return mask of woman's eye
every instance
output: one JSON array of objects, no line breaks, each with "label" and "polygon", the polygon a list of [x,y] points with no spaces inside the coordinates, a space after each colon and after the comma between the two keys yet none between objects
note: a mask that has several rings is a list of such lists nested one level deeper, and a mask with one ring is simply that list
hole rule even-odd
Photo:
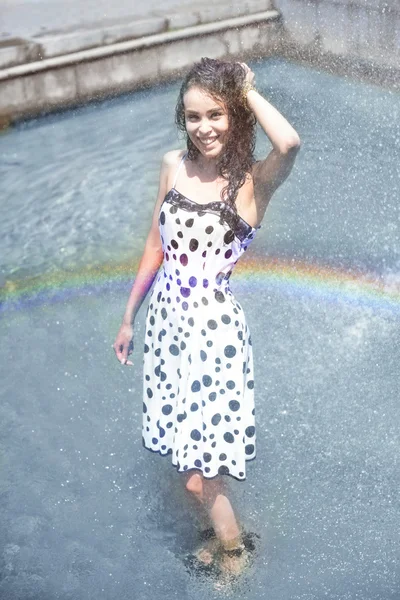
[{"label": "woman's eye", "polygon": [[212,118],[217,118],[221,116],[221,113],[219,112],[214,113],[212,114]]}]

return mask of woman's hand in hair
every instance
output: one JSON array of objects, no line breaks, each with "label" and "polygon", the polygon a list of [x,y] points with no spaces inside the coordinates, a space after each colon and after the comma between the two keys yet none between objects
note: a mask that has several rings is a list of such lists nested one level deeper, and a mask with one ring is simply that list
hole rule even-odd
[{"label": "woman's hand in hair", "polygon": [[252,85],[255,85],[255,75],[254,73],[249,67],[246,63],[239,63],[244,69],[246,73],[245,79],[245,83],[248,83]]}]

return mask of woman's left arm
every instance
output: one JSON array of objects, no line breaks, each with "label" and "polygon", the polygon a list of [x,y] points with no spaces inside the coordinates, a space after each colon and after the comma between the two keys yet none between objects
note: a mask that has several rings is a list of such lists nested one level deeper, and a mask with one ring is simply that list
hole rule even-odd
[{"label": "woman's left arm", "polygon": [[254,78],[254,74],[246,64],[242,63],[246,70],[246,76],[245,85],[251,84],[246,96],[247,104],[254,114],[258,122],[268,137],[273,147],[271,151],[265,159],[256,162],[253,169],[253,177],[255,194],[265,207],[268,203],[272,195],[290,174],[300,147],[300,138],[296,131],[279,111],[273,106],[255,90],[250,88]]}]

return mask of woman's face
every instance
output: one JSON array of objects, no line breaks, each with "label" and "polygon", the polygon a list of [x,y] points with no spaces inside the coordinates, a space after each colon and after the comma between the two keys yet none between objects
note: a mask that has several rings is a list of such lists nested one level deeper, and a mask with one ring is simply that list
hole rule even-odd
[{"label": "woman's face", "polygon": [[206,91],[196,87],[191,87],[185,94],[183,99],[185,114],[185,123],[187,132],[192,142],[204,157],[209,158],[216,158],[221,152],[226,142],[229,125],[228,122],[228,112],[224,103],[211,97]]}]

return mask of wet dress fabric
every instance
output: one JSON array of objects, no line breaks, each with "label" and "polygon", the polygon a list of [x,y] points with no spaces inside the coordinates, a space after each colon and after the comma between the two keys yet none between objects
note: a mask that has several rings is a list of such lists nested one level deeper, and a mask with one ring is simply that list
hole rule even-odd
[{"label": "wet dress fabric", "polygon": [[223,475],[230,475],[240,480],[246,478],[246,462],[256,457],[253,360],[251,334],[242,308],[230,288],[230,277],[235,265],[249,246],[260,226],[253,228],[237,215],[230,205],[221,201],[200,204],[182,195],[173,185],[161,206],[158,220],[164,258],[151,293],[146,318],[143,364],[143,446],[162,455],[172,454],[172,463],[181,472],[197,469],[207,478]]}]

